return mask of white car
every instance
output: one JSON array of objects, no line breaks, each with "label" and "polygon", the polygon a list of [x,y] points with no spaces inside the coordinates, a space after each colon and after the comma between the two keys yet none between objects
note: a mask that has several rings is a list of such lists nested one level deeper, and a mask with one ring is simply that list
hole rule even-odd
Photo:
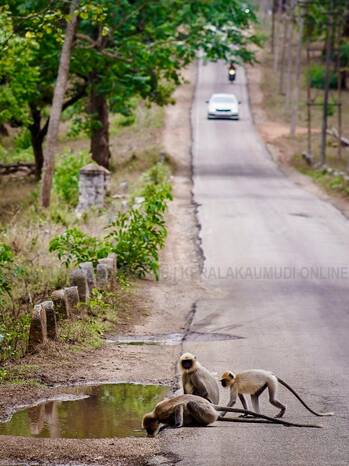
[{"label": "white car", "polygon": [[231,94],[213,94],[208,102],[208,113],[207,118],[210,119],[217,118],[234,119],[239,120],[239,103],[235,95]]}]

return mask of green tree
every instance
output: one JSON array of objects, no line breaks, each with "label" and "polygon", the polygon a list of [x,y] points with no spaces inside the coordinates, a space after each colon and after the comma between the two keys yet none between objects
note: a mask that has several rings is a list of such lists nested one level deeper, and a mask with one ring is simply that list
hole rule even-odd
[{"label": "green tree", "polygon": [[[259,40],[250,27],[256,18],[248,2],[240,0],[125,0],[100,0],[96,1],[82,0],[80,4],[78,32],[71,59],[71,68],[67,94],[63,110],[88,94],[88,105],[84,106],[88,111],[92,158],[108,168],[110,162],[109,139],[109,111],[130,114],[132,97],[137,95],[149,101],[164,105],[170,101],[172,91],[181,81],[181,69],[196,58],[199,51],[209,60],[220,60],[253,61],[253,54],[249,49],[250,44],[258,44]],[[22,113],[4,119],[15,125],[26,126],[30,132],[39,177],[43,163],[43,142],[47,132],[49,120],[47,110],[52,102],[54,85],[57,77],[59,57],[62,46],[69,2],[59,0],[52,2],[41,0],[11,0],[0,11],[5,16],[9,31],[6,37],[1,38],[0,51],[12,61],[9,51],[16,50],[16,41],[22,41],[25,46],[22,58],[23,68],[30,72],[26,81],[27,74],[23,71],[23,93],[20,98],[16,95],[16,106]],[[10,84],[14,90],[17,77],[10,64],[0,82],[0,94],[4,94],[4,82]]]},{"label": "green tree", "polygon": [[130,112],[130,96],[139,95],[143,98],[161,105],[168,103],[174,87],[181,82],[181,69],[196,58],[198,52],[202,51],[204,57],[212,61],[216,59],[253,61],[253,54],[247,47],[253,43],[259,43],[259,39],[248,29],[255,18],[250,7],[238,0],[194,0],[189,2],[181,0],[160,0],[155,1],[127,0],[117,3],[111,0],[98,1],[99,8],[95,10],[85,5],[80,14],[80,25],[75,52],[75,60],[80,64],[85,63],[80,71],[89,82],[89,109],[91,120],[91,148],[92,158],[100,164],[108,168],[110,159],[108,111],[126,113]]},{"label": "green tree", "polygon": [[[59,58],[64,36],[65,17],[68,13],[68,4],[63,1],[49,2],[41,0],[29,0],[25,2],[18,0],[11,0],[4,6],[0,7],[0,112],[0,124],[7,123],[13,126],[23,126],[29,129],[35,159],[37,179],[41,176],[43,161],[43,143],[47,133],[49,122],[47,109],[52,102],[54,85],[56,80]],[[79,78],[72,76],[63,109],[72,105],[86,93],[86,84]]]},{"label": "green tree", "polygon": [[29,35],[25,37],[21,37],[14,32],[13,24],[11,18],[10,11],[5,7],[0,10],[0,43],[6,44],[6,48],[0,54],[0,125],[10,122],[21,122],[28,125],[30,121],[30,111],[27,102],[36,95],[36,88],[40,79],[38,66],[33,65],[33,61],[38,45],[34,38]]}]

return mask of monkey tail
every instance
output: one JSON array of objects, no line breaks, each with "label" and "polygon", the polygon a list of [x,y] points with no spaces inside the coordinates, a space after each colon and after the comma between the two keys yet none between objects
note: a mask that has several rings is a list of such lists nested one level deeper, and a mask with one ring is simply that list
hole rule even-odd
[{"label": "monkey tail", "polygon": [[295,390],[284,381],[278,377],[277,378],[277,379],[279,383],[287,388],[301,403],[307,410],[316,416],[333,416],[334,414],[335,413],[331,412],[320,413],[313,410],[305,403]]},{"label": "monkey tail", "polygon": [[214,405],[214,408],[218,411],[235,412],[233,413],[247,414],[252,415],[255,419],[231,419],[219,416],[218,420],[222,421],[233,422],[256,422],[257,419],[265,420],[270,423],[280,424],[285,426],[292,427],[299,427],[318,428],[322,428],[322,425],[312,424],[302,424],[294,423],[256,413],[252,411],[234,408],[218,406]]}]

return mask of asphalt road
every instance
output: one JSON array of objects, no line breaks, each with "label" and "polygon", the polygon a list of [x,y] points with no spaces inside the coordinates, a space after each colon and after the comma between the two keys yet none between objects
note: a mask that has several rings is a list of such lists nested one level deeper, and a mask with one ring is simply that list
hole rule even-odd
[{"label": "asphalt road", "polygon": [[[192,113],[193,135],[194,197],[198,205],[198,217],[205,264],[203,279],[206,291],[198,302],[191,330],[208,334],[207,341],[189,341],[184,344],[184,350],[196,353],[205,366],[218,374],[227,369],[235,371],[252,368],[270,369],[297,389],[315,410],[335,411],[336,417],[318,418],[307,412],[289,392],[282,387],[278,397],[289,405],[284,419],[301,422],[322,423],[323,429],[305,429],[274,426],[219,423],[209,428],[197,429],[190,428],[167,431],[163,436],[165,450],[173,454],[180,465],[240,465],[317,465],[349,465],[348,418],[349,373],[348,368],[349,325],[348,320],[349,285],[349,222],[333,207],[297,186],[278,170],[256,132],[252,121],[244,72],[239,68],[237,83],[229,84],[224,64],[200,64]],[[233,92],[241,101],[241,121],[206,120],[207,100],[213,92]],[[278,411],[268,404],[267,393],[261,396],[262,411],[274,415]],[[230,335],[230,340],[216,340],[214,333]],[[227,401],[228,394],[222,390],[222,404]]]}]

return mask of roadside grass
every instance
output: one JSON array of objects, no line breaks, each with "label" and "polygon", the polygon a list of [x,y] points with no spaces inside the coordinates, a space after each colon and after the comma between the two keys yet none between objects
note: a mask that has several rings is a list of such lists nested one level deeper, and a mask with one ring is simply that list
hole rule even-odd
[{"label": "roadside grass", "polygon": [[[148,107],[141,102],[137,107],[135,121],[125,121],[125,117],[111,116],[111,142],[112,161],[111,196],[107,200],[105,208],[92,210],[81,217],[77,218],[71,205],[61,199],[54,192],[51,207],[46,211],[39,206],[39,186],[32,179],[23,177],[8,177],[0,182],[0,241],[10,245],[16,255],[16,260],[23,267],[24,273],[20,280],[16,280],[11,297],[7,297],[7,305],[1,309],[0,324],[10,318],[30,313],[34,304],[48,297],[53,290],[66,285],[69,272],[56,257],[48,252],[48,245],[51,238],[62,233],[67,228],[77,226],[83,231],[93,236],[105,235],[105,226],[111,222],[123,207],[122,202],[125,194],[120,187],[121,182],[128,182],[128,196],[136,190],[141,174],[155,164],[163,155],[161,144],[161,134],[164,123],[164,109],[156,106]],[[128,312],[133,312],[129,305],[132,286],[130,282],[121,277],[122,284],[112,294],[104,293],[93,296],[89,304],[89,315],[85,318],[60,323],[60,344],[66,346],[71,350],[80,351],[89,348],[99,348],[103,342],[103,334],[116,328]],[[76,152],[88,148],[88,136],[72,138],[61,137],[59,153]],[[18,380],[13,374],[13,367],[17,367],[12,363],[4,367],[6,381]],[[7,138],[7,148],[15,150],[15,142],[11,148],[11,141]],[[12,360],[21,356],[20,352],[13,355]],[[0,374],[0,382],[5,378]]]},{"label": "roadside grass", "polygon": [[[263,108],[271,120],[281,122],[289,126],[290,118],[290,113],[286,111],[285,96],[279,93],[279,71],[275,72],[273,69],[273,58],[267,46],[259,54],[259,62],[256,66],[261,67],[262,75],[261,89],[263,93]],[[300,93],[299,107],[297,116],[299,127],[306,127],[307,123],[306,69],[306,64],[302,62],[302,69]],[[342,89],[342,104],[343,134],[349,136],[349,124],[348,120],[349,112],[349,92]],[[320,131],[322,118],[322,108],[320,105],[312,107],[312,128]],[[333,108],[329,108],[331,113],[328,118],[328,128],[337,127],[337,115]],[[322,90],[312,88],[312,97],[315,103],[322,103]],[[330,107],[337,100],[336,90],[331,90],[329,103]],[[288,78],[285,73],[285,89],[286,89]]]},{"label": "roadside grass", "polygon": [[[341,197],[349,197],[349,182],[341,176],[332,175],[320,169],[313,168],[305,164],[303,159],[301,155],[294,155],[291,162],[293,167],[295,167],[301,173],[310,177],[326,191],[326,193],[339,195]],[[334,162],[334,164],[328,163],[332,167],[336,166]]]},{"label": "roadside grass", "polygon": [[79,319],[62,321],[59,328],[59,337],[61,341],[74,346],[74,351],[80,351],[87,348],[91,348],[96,349],[101,347],[103,343],[103,336],[106,332],[114,330],[118,323],[118,316],[120,311],[125,312],[127,309],[128,282],[126,286],[119,282],[119,287],[111,292],[95,290],[88,303],[86,307],[87,315]]},{"label": "roadside grass", "polygon": [[[274,138],[272,144],[280,148],[284,159],[292,166],[302,173],[310,177],[327,192],[345,198],[349,195],[348,182],[341,177],[327,174],[321,168],[316,168],[320,161],[320,147],[322,112],[321,106],[312,107],[312,135],[311,142],[312,146],[313,166],[309,166],[302,157],[302,153],[306,152],[307,144],[307,137],[306,133],[307,121],[306,86],[305,64],[303,64],[303,70],[301,81],[300,103],[298,113],[298,131],[296,137],[284,136]],[[271,53],[266,47],[260,54],[259,61],[259,66],[262,72],[261,89],[263,96],[262,107],[268,119],[272,123],[285,125],[285,131],[290,127],[290,115],[286,112],[285,97],[279,94],[279,73],[273,72],[273,61]],[[326,165],[336,170],[347,171],[348,167],[349,149],[342,147],[342,157],[338,158],[338,143],[332,136],[327,135],[327,160]],[[349,92],[342,90],[342,135],[349,138]],[[337,115],[335,111],[331,111],[328,121],[328,129],[338,128]],[[316,98],[316,102],[321,102],[321,90],[312,89],[312,96]],[[330,104],[335,102],[337,91],[331,92]]]},{"label": "roadside grass", "polygon": [[46,372],[46,365],[56,364],[63,366],[71,363],[71,357],[103,347],[105,334],[114,332],[121,327],[126,327],[133,313],[146,315],[143,304],[139,302],[133,283],[121,276],[118,279],[118,284],[114,290],[109,292],[96,290],[86,307],[88,313],[85,317],[59,321],[59,338],[57,342],[51,341],[42,346],[40,353],[29,355],[19,360],[13,359],[5,362],[0,369],[0,384],[23,385],[32,387],[45,385],[47,381]]},{"label": "roadside grass", "polygon": [[32,364],[10,364],[5,367],[0,368],[0,383],[6,383],[16,385],[36,386],[40,386],[41,384],[39,380],[40,372],[40,366]]}]

